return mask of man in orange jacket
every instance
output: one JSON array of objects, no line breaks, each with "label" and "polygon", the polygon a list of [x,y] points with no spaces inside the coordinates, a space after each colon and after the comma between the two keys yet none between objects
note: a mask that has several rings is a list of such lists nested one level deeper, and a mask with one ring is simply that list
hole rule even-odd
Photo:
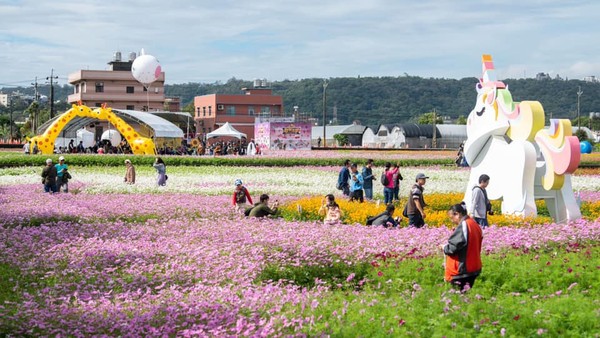
[{"label": "man in orange jacket", "polygon": [[447,244],[440,246],[446,256],[445,265],[445,280],[455,285],[464,291],[466,286],[472,287],[477,276],[481,273],[482,265],[481,258],[482,232],[481,228],[474,219],[468,216],[465,207],[461,204],[456,204],[451,207],[448,212],[449,217],[453,223],[457,225],[454,231],[450,237]]}]

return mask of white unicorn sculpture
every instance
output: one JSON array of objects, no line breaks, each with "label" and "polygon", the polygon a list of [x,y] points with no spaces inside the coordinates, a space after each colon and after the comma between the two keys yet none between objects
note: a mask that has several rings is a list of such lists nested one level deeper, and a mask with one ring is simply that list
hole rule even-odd
[{"label": "white unicorn sculpture", "polygon": [[467,123],[467,139],[464,149],[465,156],[471,168],[470,176],[464,199],[465,203],[470,207],[472,190],[481,174],[488,174],[491,178],[487,191],[490,200],[502,199],[502,213],[526,217],[537,217],[536,199],[544,199],[549,211],[555,222],[563,223],[581,218],[581,214],[573,192],[570,175],[577,169],[580,161],[580,146],[577,137],[573,136],[570,120],[558,119],[551,119],[549,129],[544,129],[545,117],[542,105],[537,101],[513,102],[508,86],[495,78],[493,61],[490,55],[482,55],[483,75],[476,87],[478,95],[475,107],[469,115]]}]

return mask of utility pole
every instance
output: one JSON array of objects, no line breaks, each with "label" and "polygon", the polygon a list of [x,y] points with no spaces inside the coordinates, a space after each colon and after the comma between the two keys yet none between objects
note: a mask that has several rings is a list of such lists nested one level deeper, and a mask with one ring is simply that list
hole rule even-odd
[{"label": "utility pole", "polygon": [[13,93],[10,93],[8,97],[9,101],[10,113],[10,132],[9,143],[12,143],[13,137]]},{"label": "utility pole", "polygon": [[326,80],[324,80],[323,85],[323,138],[324,146],[325,148],[327,144],[326,133],[326,89],[328,85],[328,81]]},{"label": "utility pole", "polygon": [[577,114],[578,130],[580,127],[580,98],[583,93],[580,86],[578,87],[577,96]]},{"label": "utility pole", "polygon": [[34,135],[37,135],[38,114],[39,104],[39,99],[38,84],[37,77],[36,75],[35,80],[35,82],[31,84],[34,85],[34,101],[36,104],[35,108],[33,112],[32,130]]},{"label": "utility pole", "polygon": [[437,140],[436,125],[437,119],[436,110],[434,107],[433,112],[433,119],[432,144],[432,148],[437,148]]},{"label": "utility pole", "polygon": [[50,119],[53,119],[54,117],[54,96],[53,81],[54,79],[58,79],[58,76],[54,76],[53,73],[53,68],[51,71],[51,76],[49,77],[45,77],[47,78],[45,79],[50,81]]}]

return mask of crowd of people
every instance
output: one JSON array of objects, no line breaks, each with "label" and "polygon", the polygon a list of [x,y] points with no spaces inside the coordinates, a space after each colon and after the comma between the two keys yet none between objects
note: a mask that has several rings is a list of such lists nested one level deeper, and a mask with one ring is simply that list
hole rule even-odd
[{"label": "crowd of people", "polygon": [[[486,190],[491,178],[485,174],[480,176],[478,184],[472,188],[472,200],[468,211],[464,202],[452,206],[448,211],[448,217],[456,227],[447,242],[439,247],[446,257],[444,278],[462,290],[472,287],[481,270],[481,253],[482,229],[488,226],[487,214],[494,214]],[[361,203],[373,199],[373,183],[377,179],[373,171],[374,161],[370,158],[359,173],[357,164],[346,160],[338,175],[336,187],[351,201]],[[381,175],[381,181],[386,209],[381,214],[367,218],[366,224],[374,227],[395,228],[401,223],[402,217],[394,216],[396,209],[395,201],[399,201],[399,193],[400,183],[403,179],[399,165],[387,162]],[[268,217],[277,215],[279,202],[270,203],[270,197],[266,194],[261,195],[258,202],[253,204],[250,192],[241,179],[235,179],[231,205],[235,211],[248,217]],[[403,216],[407,218],[409,227],[420,228],[425,225],[426,213],[426,205],[423,194],[428,177],[423,173],[418,173],[408,195],[408,199],[404,207]],[[44,191],[50,193],[68,192],[68,182],[71,178],[64,156],[60,156],[58,164],[53,164],[52,159],[47,159],[41,174]],[[323,224],[328,225],[340,224],[343,213],[333,194],[327,194],[318,212],[324,216]],[[156,182],[157,186],[166,186],[168,178],[166,165],[161,157],[156,157],[153,166],[157,173]],[[136,176],[135,168],[130,160],[126,158],[124,184],[135,184]]]},{"label": "crowd of people", "polygon": [[[207,142],[198,138],[194,138],[189,144],[186,140],[182,140],[179,146],[162,145],[156,148],[157,155],[185,155],[200,156],[207,155],[212,156],[237,155],[241,156],[246,155],[260,155],[260,149],[252,139],[248,142],[244,137],[240,140]],[[93,146],[85,147],[82,140],[76,145],[74,139],[71,139],[67,146],[59,146],[54,149],[54,154],[75,154],[79,153],[92,154],[133,154],[128,142],[124,139],[116,146],[109,140],[97,140]],[[39,154],[39,148],[36,141],[30,141],[23,144],[23,153],[27,155],[31,153],[35,154]]]},{"label": "crowd of people", "polygon": [[190,144],[184,139],[178,147],[164,146],[156,148],[158,155],[184,155],[201,156],[206,155],[213,156],[236,155],[242,156],[245,155],[258,155],[260,152],[252,138],[249,142],[244,138],[238,140],[209,142],[196,138]]}]

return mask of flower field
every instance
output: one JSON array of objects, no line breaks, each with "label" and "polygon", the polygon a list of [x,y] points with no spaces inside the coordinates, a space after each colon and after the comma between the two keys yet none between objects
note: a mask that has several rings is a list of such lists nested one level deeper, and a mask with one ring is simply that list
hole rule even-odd
[{"label": "flower field", "polygon": [[[368,215],[384,207],[375,203],[361,204],[345,202],[334,188],[338,167],[303,167],[283,168],[241,167],[168,167],[168,187],[155,188],[153,168],[137,167],[138,181],[133,187],[122,183],[124,170],[114,167],[73,167],[69,194],[43,195],[39,178],[40,168],[20,167],[0,169],[0,336],[112,336],[135,337],[162,336],[417,336],[502,336],[597,337],[600,330],[600,253],[600,175],[593,171],[573,178],[574,187],[579,193],[585,218],[568,225],[554,224],[544,217],[526,222],[494,217],[483,235],[483,272],[470,292],[460,294],[443,282],[442,256],[437,249],[452,232],[443,214],[448,205],[459,202],[468,170],[441,167],[403,168],[402,197],[418,171],[430,175],[424,194],[431,208],[431,225],[421,229],[402,228],[391,230],[367,227],[359,224]],[[230,206],[234,179],[241,177],[256,201],[262,192],[282,201],[285,219],[247,219],[235,213]],[[312,215],[325,193],[335,193],[346,215],[345,225],[325,226]],[[381,198],[380,186],[376,184],[376,197]]]}]

